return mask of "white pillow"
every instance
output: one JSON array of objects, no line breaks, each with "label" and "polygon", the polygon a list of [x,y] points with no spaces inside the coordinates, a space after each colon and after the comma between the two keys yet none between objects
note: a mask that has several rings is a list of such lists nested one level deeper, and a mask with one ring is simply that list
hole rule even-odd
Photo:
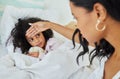
[{"label": "white pillow", "polygon": [[4,9],[7,5],[12,5],[17,7],[28,8],[35,8],[44,9],[44,0],[13,0],[15,1],[11,0],[0,0],[0,18],[2,16]]},{"label": "white pillow", "polygon": [[[59,23],[59,18],[60,18],[56,11],[52,10],[43,10],[39,9],[27,8],[19,8],[12,6],[7,6],[4,11],[3,15],[1,19],[0,28],[1,42],[4,46],[9,36],[11,31],[18,19],[18,18],[29,17],[37,17],[47,20],[52,21],[58,23]],[[55,33],[55,37],[64,41],[66,38],[59,34],[59,33],[53,32]],[[13,47],[9,47],[9,48],[11,51]]]}]

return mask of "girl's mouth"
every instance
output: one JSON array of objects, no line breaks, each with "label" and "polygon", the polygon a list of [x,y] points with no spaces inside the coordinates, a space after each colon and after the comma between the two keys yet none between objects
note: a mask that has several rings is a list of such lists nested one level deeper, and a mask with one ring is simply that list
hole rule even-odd
[{"label": "girl's mouth", "polygon": [[39,47],[42,47],[42,43],[40,43],[36,45]]}]

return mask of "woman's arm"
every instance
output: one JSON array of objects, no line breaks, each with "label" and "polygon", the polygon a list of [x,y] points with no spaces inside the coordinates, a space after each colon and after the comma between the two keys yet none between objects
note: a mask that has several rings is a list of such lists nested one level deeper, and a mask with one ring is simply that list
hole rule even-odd
[{"label": "woman's arm", "polygon": [[72,36],[74,32],[74,30],[66,27],[59,24],[53,23],[49,23],[50,27],[49,25],[50,29],[52,29],[66,37],[66,38],[71,39],[72,39]]}]

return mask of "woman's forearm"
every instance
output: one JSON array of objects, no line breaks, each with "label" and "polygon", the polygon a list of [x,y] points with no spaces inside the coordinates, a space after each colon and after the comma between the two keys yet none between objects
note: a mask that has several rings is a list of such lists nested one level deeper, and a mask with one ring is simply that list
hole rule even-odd
[{"label": "woman's forearm", "polygon": [[[54,23],[50,23],[50,29],[52,29],[66,37],[66,38],[71,39],[72,39],[73,34],[75,30],[70,28],[68,28],[59,24]],[[78,42],[78,36],[76,34],[75,41]]]},{"label": "woman's forearm", "polygon": [[55,23],[51,23],[50,26],[50,28],[61,34],[69,39],[71,39],[74,31],[73,29],[67,28],[66,27]]}]

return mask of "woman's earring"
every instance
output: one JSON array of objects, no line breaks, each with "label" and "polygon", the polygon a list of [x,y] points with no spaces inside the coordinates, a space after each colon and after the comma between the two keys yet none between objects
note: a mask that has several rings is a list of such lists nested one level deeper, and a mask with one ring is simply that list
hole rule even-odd
[{"label": "woman's earring", "polygon": [[96,28],[97,31],[101,31],[105,30],[106,26],[104,25],[102,29],[99,29],[98,26],[100,24],[100,20],[98,20],[97,19]]}]

